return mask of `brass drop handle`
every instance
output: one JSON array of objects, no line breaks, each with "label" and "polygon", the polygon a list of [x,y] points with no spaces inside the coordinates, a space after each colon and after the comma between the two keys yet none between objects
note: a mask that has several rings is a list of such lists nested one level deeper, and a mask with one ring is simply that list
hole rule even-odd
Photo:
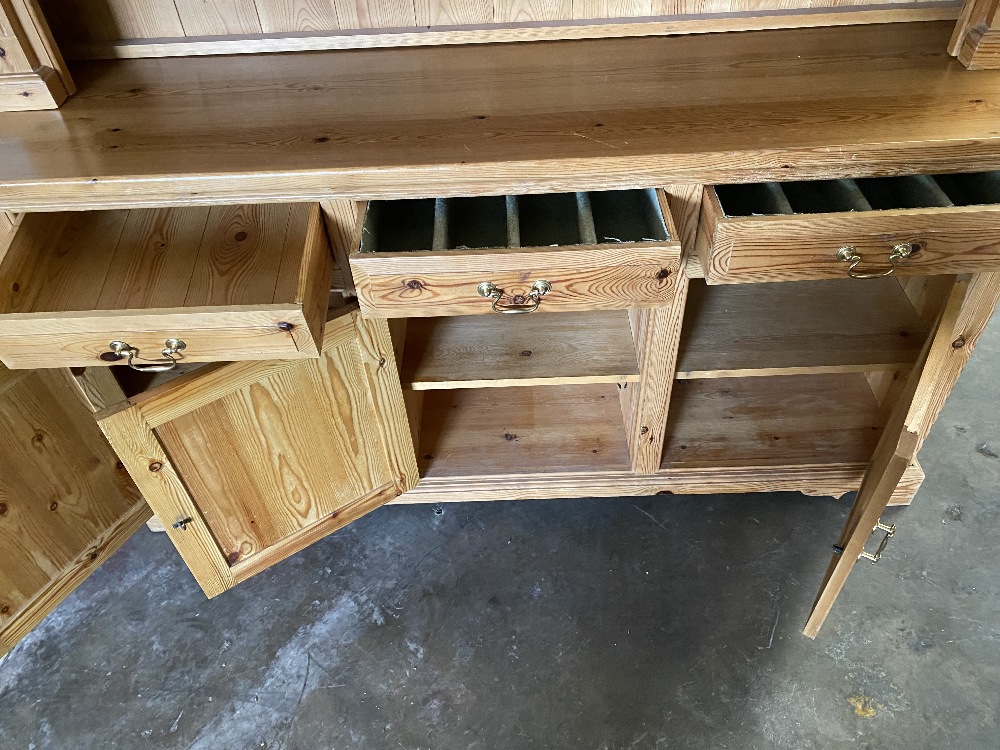
[{"label": "brass drop handle", "polygon": [[838,249],[837,257],[839,261],[849,263],[848,274],[851,278],[862,279],[882,278],[891,275],[896,269],[896,261],[909,257],[915,250],[914,245],[907,243],[901,243],[894,246],[888,256],[889,267],[886,271],[868,272],[856,270],[863,260],[862,256],[854,246],[845,246]]},{"label": "brass drop handle", "polygon": [[109,346],[113,355],[117,355],[118,359],[124,357],[128,366],[135,371],[147,373],[154,373],[170,371],[176,367],[183,356],[179,353],[186,348],[186,343],[179,339],[172,338],[165,341],[165,345],[161,352],[163,359],[151,361],[147,364],[136,364],[135,360],[141,356],[138,349],[123,341],[110,341]]},{"label": "brass drop handle", "polygon": [[863,550],[859,555],[859,559],[866,559],[870,561],[874,564],[878,562],[889,541],[894,535],[896,529],[895,525],[891,525],[883,524],[880,519],[877,523],[873,531],[883,531],[885,534],[875,553],[869,553]]},{"label": "brass drop handle", "polygon": [[505,295],[504,290],[491,282],[483,282],[478,285],[477,291],[480,296],[492,300],[492,309],[494,313],[509,314],[526,314],[538,310],[542,297],[552,290],[552,286],[550,282],[543,280],[538,280],[532,284],[530,292],[526,295],[516,295],[511,297],[513,304],[499,304]]}]

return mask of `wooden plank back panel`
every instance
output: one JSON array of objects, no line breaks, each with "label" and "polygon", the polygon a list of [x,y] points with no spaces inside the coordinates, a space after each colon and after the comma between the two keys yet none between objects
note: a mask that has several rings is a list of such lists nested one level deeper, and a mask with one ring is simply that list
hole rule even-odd
[{"label": "wooden plank back panel", "polygon": [[255,3],[262,32],[307,32],[322,31],[343,28],[338,17],[338,10],[336,0],[269,0],[271,1]]},{"label": "wooden plank back panel", "polygon": [[[301,257],[305,234],[305,222],[289,221],[293,212],[301,216],[308,214],[309,205],[270,204],[264,205],[217,206],[211,209],[201,244],[198,263],[185,300],[186,306],[238,305],[272,301],[283,254],[297,251]],[[280,246],[281,252],[266,252]],[[289,246],[297,240],[298,246]]]},{"label": "wooden plank back panel", "polygon": [[198,36],[248,34],[260,33],[262,29],[254,0],[187,0],[174,0],[175,6],[186,36]]},{"label": "wooden plank back panel", "polygon": [[170,209],[134,210],[129,212],[118,246],[96,305],[97,309],[132,309],[178,307],[184,305],[199,253],[199,247],[208,218],[209,208],[194,208],[183,212]]},{"label": "wooden plank back panel", "polygon": [[[125,227],[128,211],[110,211],[93,214],[70,215],[65,231],[59,236],[58,241],[42,247],[37,255],[29,255],[26,251],[15,259],[24,264],[25,271],[13,275],[16,284],[20,282],[20,290],[4,290],[10,294],[11,306],[4,306],[4,312],[54,312],[67,309],[84,311],[96,309],[102,289],[93,283],[91,272],[102,278],[110,270],[119,238]],[[48,220],[58,224],[63,220],[58,217],[26,217],[33,224]],[[88,274],[80,273],[81,260],[87,264]]]},{"label": "wooden plank back panel", "polygon": [[[389,29],[417,33],[458,27],[485,28],[495,24],[536,25],[564,25],[571,21],[621,22],[646,20],[652,23],[666,19],[703,17],[708,14],[755,15],[822,10],[839,11],[853,7],[866,11],[948,5],[947,0],[42,0],[56,27],[60,39],[68,46],[99,42],[183,38],[202,39],[212,37]],[[959,15],[958,0],[953,0],[951,18]],[[528,30],[525,38],[538,38],[539,30]],[[259,38],[246,39],[248,48],[254,48]],[[397,44],[417,43],[401,37]],[[646,33],[659,33],[653,26]],[[604,30],[614,34],[613,26]]]}]

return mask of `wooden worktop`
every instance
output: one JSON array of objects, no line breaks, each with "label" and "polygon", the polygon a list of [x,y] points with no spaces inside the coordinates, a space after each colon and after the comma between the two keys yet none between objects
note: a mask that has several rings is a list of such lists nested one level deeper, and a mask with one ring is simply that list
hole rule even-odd
[{"label": "wooden worktop", "polygon": [[59,111],[0,114],[0,209],[27,210],[155,204],[215,203],[351,197],[426,196],[612,188],[692,183],[988,169],[1000,168],[1000,71],[968,71],[946,54],[950,23],[912,23],[691,36],[243,56],[125,60],[83,63],[72,69],[81,91]]}]

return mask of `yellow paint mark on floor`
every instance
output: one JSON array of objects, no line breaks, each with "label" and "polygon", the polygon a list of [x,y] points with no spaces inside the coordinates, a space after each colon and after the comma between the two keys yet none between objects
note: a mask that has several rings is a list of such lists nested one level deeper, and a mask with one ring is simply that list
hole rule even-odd
[{"label": "yellow paint mark on floor", "polygon": [[877,714],[877,709],[883,708],[883,706],[870,697],[862,695],[851,695],[847,700],[853,706],[856,716],[863,718],[874,718]]}]

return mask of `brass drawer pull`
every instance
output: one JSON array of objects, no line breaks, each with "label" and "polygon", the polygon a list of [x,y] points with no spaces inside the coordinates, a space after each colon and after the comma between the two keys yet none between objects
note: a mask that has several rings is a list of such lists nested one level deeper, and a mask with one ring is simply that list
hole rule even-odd
[{"label": "brass drawer pull", "polygon": [[492,300],[492,312],[504,314],[524,314],[536,311],[540,305],[541,298],[552,290],[552,286],[550,282],[543,280],[538,280],[532,284],[530,292],[526,295],[515,295],[511,297],[512,304],[499,304],[505,295],[504,290],[491,282],[483,282],[478,285],[477,291],[480,296]]},{"label": "brass drawer pull", "polygon": [[870,561],[874,564],[880,560],[881,556],[889,541],[893,536],[896,530],[896,526],[884,524],[880,520],[876,525],[872,532],[880,530],[886,533],[874,554],[863,551],[859,554],[859,559],[866,559]]},{"label": "brass drawer pull", "polygon": [[844,246],[839,249],[837,255],[838,260],[849,263],[848,274],[851,278],[861,279],[882,278],[890,275],[896,270],[896,261],[910,256],[914,251],[914,246],[909,243],[901,243],[894,246],[888,256],[889,267],[886,271],[874,272],[867,272],[855,270],[862,262],[863,258],[854,246]]},{"label": "brass drawer pull", "polygon": [[165,346],[161,352],[163,360],[156,360],[146,364],[136,364],[134,360],[140,356],[138,349],[123,341],[110,341],[109,346],[113,355],[117,355],[117,359],[126,358],[128,366],[135,371],[149,373],[165,372],[173,369],[179,364],[179,360],[184,357],[179,353],[186,348],[185,342],[179,339],[170,338],[165,341]]}]

